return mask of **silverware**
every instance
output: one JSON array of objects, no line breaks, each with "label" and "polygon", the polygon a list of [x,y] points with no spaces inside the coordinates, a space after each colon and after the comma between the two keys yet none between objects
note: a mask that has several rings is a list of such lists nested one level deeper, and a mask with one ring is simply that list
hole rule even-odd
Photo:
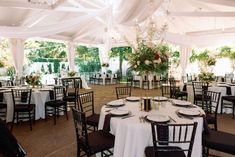
[{"label": "silverware", "polygon": [[172,121],[176,123],[176,121],[170,116],[168,116]]}]

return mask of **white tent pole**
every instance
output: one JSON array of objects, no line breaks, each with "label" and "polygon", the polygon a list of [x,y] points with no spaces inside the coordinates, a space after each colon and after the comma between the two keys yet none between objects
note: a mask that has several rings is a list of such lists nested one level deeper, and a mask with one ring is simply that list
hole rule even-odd
[{"label": "white tent pole", "polygon": [[24,41],[26,40],[22,39],[11,38],[9,41],[10,41],[10,47],[12,55],[13,61],[14,66],[16,71],[16,76],[22,76],[23,72],[24,55]]},{"label": "white tent pole", "polygon": [[69,69],[72,71],[76,70],[75,69],[75,64],[74,60],[75,56],[75,43],[73,42],[67,42],[67,57],[69,65]]}]

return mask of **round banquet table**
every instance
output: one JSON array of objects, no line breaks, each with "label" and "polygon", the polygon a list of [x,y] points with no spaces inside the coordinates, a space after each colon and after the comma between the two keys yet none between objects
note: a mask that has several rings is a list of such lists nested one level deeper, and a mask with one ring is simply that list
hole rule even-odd
[{"label": "round banquet table", "polygon": [[[195,117],[191,119],[181,117],[181,118],[177,116],[176,111],[181,108],[182,109],[183,107],[176,106],[172,105],[169,101],[161,102],[161,104],[155,103],[155,105],[160,107],[155,108],[148,112],[140,111],[140,102],[134,102],[124,101],[125,105],[117,109],[119,109],[131,111],[134,116],[127,118],[123,119],[120,117],[112,117],[110,121],[110,132],[115,135],[114,157],[145,157],[144,151],[146,146],[152,146],[152,137],[151,126],[149,122],[141,122],[139,118],[140,116],[144,116],[152,114],[160,114],[169,116],[177,122],[170,121],[169,123],[173,123],[182,124],[189,123],[198,122],[192,154],[192,157],[201,157],[202,147],[202,141],[203,121],[203,117]],[[105,115],[109,113],[108,110],[113,109],[103,106],[101,110],[99,122],[99,129],[102,129],[104,123]],[[202,109],[197,107],[192,109],[198,109],[202,113],[204,113]],[[178,145],[176,146],[184,147],[184,145]]]},{"label": "round banquet table", "polygon": [[[44,119],[45,117],[45,102],[50,100],[49,94],[49,90],[51,90],[51,88],[45,88],[43,89],[33,89],[31,97],[31,103],[36,105],[35,112],[35,118],[36,120],[42,118]],[[13,118],[14,105],[13,104],[12,93],[9,91],[8,91],[4,93],[4,101],[6,102],[7,106],[7,113],[6,122],[11,122]]]}]

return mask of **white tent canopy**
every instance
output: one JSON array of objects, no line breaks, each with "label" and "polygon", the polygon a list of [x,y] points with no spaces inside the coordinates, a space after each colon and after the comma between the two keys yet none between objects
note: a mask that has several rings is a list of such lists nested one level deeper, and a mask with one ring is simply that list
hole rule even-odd
[{"label": "white tent canopy", "polygon": [[[219,46],[235,40],[235,0],[127,0],[38,0],[0,0],[0,36],[18,39],[25,39],[33,37],[40,37],[68,41],[68,49],[72,54],[67,56],[71,62],[74,56],[74,47],[73,42],[77,42],[92,45],[96,45],[101,49],[100,57],[102,62],[107,62],[107,52],[112,46],[119,45],[126,45],[123,36],[127,37],[130,40],[135,41],[136,32],[135,25],[138,22],[142,27],[146,27],[147,18],[151,16],[159,27],[166,22],[169,28],[165,37],[166,41],[180,45],[182,56],[190,56],[185,54],[191,47],[196,46],[204,47],[205,46]],[[68,63],[73,67],[74,63]],[[188,64],[182,63],[182,67]],[[187,60],[187,58],[181,60]],[[19,63],[15,63],[17,66]],[[14,51],[13,54],[17,53]],[[14,50],[13,46],[12,51]]]},{"label": "white tent canopy", "polygon": [[[142,24],[148,17],[153,16],[156,23],[160,25],[166,22],[169,27],[166,39],[171,42],[182,45],[189,46],[195,45],[202,46],[227,42],[235,39],[235,1],[231,0],[127,0],[94,0],[90,1],[84,0],[0,0],[0,36],[12,38],[19,38],[42,37],[70,41],[76,41],[89,44],[104,44],[111,41],[110,45],[124,43],[123,39],[119,37],[126,35],[133,39],[135,33],[133,27],[137,21]],[[208,43],[208,39],[213,40]],[[117,39],[117,33],[119,36]]]}]

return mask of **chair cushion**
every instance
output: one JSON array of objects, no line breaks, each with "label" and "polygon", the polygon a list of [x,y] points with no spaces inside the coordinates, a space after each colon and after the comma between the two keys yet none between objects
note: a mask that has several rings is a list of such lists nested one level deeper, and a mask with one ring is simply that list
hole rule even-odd
[{"label": "chair cushion", "polygon": [[63,98],[63,101],[69,101],[67,102],[75,101],[76,100],[76,96],[67,96]]},{"label": "chair cushion", "polygon": [[103,130],[97,130],[99,131],[92,132],[88,134],[88,143],[90,146],[93,153],[99,152],[105,150],[115,147],[114,146],[115,135],[114,137],[112,134],[104,132]]},{"label": "chair cushion", "polygon": [[100,115],[98,114],[94,114],[92,115],[91,115],[87,117],[86,116],[86,121],[88,125],[97,126],[98,128],[99,119]]},{"label": "chair cushion", "polygon": [[44,104],[47,106],[53,107],[58,106],[62,106],[66,105],[67,102],[66,101],[58,100],[54,101],[53,99],[53,101],[49,101]]},{"label": "chair cushion", "polygon": [[235,155],[235,135],[229,133],[218,131],[213,130],[209,130],[209,133],[203,133],[202,140],[203,138],[203,145],[209,148],[213,149],[227,153],[229,153]]},{"label": "chair cushion", "polygon": [[[145,148],[145,153],[146,157],[186,157],[185,153],[183,151],[161,151],[157,152],[157,156],[154,155],[154,150],[153,146],[149,146]],[[161,147],[161,149],[165,149],[167,150],[167,149],[171,150],[169,149],[181,150],[181,148],[179,147],[168,146],[166,147]]]},{"label": "chair cushion", "polygon": [[15,109],[14,110],[18,112],[24,112],[31,111],[35,108],[35,104],[25,105],[27,104],[17,104],[16,106],[15,104]]}]

